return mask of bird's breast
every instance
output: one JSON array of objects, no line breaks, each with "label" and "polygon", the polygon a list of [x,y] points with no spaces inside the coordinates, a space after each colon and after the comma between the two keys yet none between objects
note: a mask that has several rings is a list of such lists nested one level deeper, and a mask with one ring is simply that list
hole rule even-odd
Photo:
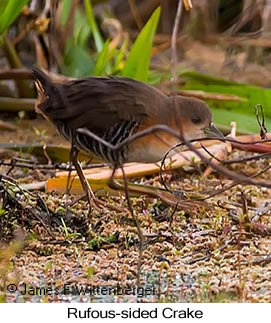
[{"label": "bird's breast", "polygon": [[148,135],[138,139],[129,146],[127,157],[127,162],[155,163],[162,160],[167,152],[171,148],[178,143],[177,139],[171,136],[164,133],[158,133],[154,134]]}]

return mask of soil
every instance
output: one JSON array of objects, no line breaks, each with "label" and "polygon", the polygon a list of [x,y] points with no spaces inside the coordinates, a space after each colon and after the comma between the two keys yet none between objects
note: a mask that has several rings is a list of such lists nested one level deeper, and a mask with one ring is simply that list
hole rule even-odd
[{"label": "soil", "polygon": [[[265,188],[239,185],[206,201],[209,207],[188,212],[175,210],[157,200],[144,196],[130,199],[144,236],[140,273],[138,269],[140,245],[136,226],[132,217],[125,212],[119,212],[106,208],[99,211],[89,209],[86,201],[82,200],[67,208],[66,204],[76,200],[77,196],[57,194],[34,190],[29,192],[17,189],[12,179],[20,183],[44,181],[55,175],[55,171],[41,170],[28,170],[15,167],[0,166],[0,173],[9,177],[1,177],[0,224],[0,299],[9,302],[68,302],[72,301],[93,302],[129,302],[133,301],[148,302],[160,301],[183,302],[271,302],[271,296],[271,225],[270,190]],[[207,195],[222,187],[226,187],[232,182],[215,173],[203,178],[202,173],[205,167],[201,164],[200,167],[188,166],[173,172],[167,182],[173,191]],[[2,142],[33,144],[33,136],[36,143],[66,144],[45,121],[39,119],[34,121],[19,121],[15,123],[18,128],[16,132],[3,132]],[[261,160],[227,166],[233,170],[251,175],[267,166],[269,161]],[[104,197],[101,199],[127,210],[127,202],[122,194],[116,197]],[[159,176],[146,176],[140,182],[160,186]],[[232,159],[251,155],[251,153],[234,150],[227,158]],[[270,180],[271,174],[270,170],[259,177]],[[37,158],[30,153],[23,156],[33,161]],[[19,152],[12,152],[13,157],[22,157]]]}]

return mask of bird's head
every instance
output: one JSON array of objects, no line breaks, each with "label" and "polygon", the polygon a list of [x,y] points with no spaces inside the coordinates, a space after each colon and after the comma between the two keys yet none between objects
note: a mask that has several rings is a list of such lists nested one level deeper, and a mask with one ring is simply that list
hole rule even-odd
[{"label": "bird's head", "polygon": [[210,110],[207,104],[200,100],[194,98],[178,96],[174,96],[176,97],[171,97],[171,100],[174,100],[173,104],[175,105],[177,116],[177,120],[181,120],[181,125],[175,125],[179,127],[181,135],[184,139],[188,141],[208,137],[213,137],[217,138],[224,139],[223,135],[215,126],[212,120],[212,115]]}]

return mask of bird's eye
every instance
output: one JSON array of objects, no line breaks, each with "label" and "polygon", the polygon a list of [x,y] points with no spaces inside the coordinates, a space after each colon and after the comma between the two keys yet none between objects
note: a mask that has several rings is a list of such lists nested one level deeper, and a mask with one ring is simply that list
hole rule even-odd
[{"label": "bird's eye", "polygon": [[202,121],[200,117],[193,117],[192,119],[192,123],[197,124],[201,123],[201,121]]}]

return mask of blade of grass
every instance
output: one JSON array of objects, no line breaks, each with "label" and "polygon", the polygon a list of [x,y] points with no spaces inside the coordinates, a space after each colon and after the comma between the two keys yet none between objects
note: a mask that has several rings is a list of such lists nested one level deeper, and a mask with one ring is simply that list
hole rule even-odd
[{"label": "blade of grass", "polygon": [[89,75],[93,73],[94,67],[94,59],[90,56],[88,52],[85,48],[75,45],[74,45],[67,49],[64,57],[63,64],[61,67],[63,74],[76,78],[80,77],[84,77]]},{"label": "blade of grass", "polygon": [[104,43],[103,39],[97,26],[94,15],[93,10],[92,3],[91,5],[91,0],[84,0],[84,4],[86,12],[86,14],[88,18],[91,30],[93,34],[94,39],[96,48],[99,53],[103,48],[104,44]]},{"label": "blade of grass", "polygon": [[207,99],[206,101],[212,109],[215,122],[229,127],[230,121],[238,121],[237,129],[247,133],[260,131],[256,120],[254,108],[256,104],[260,104],[264,107],[264,111],[267,128],[270,124],[271,114],[270,104],[271,98],[271,93],[270,89],[235,82],[213,77],[209,75],[206,75],[195,72],[186,71],[179,74],[181,78],[185,80],[185,85],[180,88],[185,90],[202,91],[208,93],[214,93],[223,95],[225,94],[234,95],[244,99],[244,100],[238,102],[232,101],[224,101],[212,99]]},{"label": "blade of grass", "polygon": [[161,9],[159,6],[154,12],[151,17],[143,28],[132,47],[129,55],[123,70],[121,74],[124,76],[130,77],[140,81],[147,81],[148,79],[149,68],[152,50],[153,39],[158,23],[160,16]]},{"label": "blade of grass", "polygon": [[[40,162],[44,161],[46,162],[47,160],[44,155],[44,144],[34,144],[36,143],[28,144],[0,144],[0,149],[10,150],[19,152],[27,154],[31,154],[39,158]],[[51,161],[57,163],[66,162],[70,161],[70,146],[58,145],[46,145],[46,154],[50,157]],[[94,156],[92,156],[81,151],[79,154],[78,159],[81,161],[88,161],[91,157],[92,163],[99,163],[100,161]]]},{"label": "blade of grass", "polygon": [[[23,65],[14,46],[10,40],[7,37],[3,37],[3,41],[4,45],[3,50],[4,48],[5,55],[8,61],[11,68],[19,69],[23,68]],[[18,79],[14,82],[16,82],[16,86],[17,86],[20,97],[27,98],[33,98],[34,96],[34,91],[32,87],[31,89],[30,82],[22,79]]]},{"label": "blade of grass", "polygon": [[111,69],[109,64],[110,58],[113,56],[110,54],[109,41],[110,40],[107,40],[104,45],[101,51],[98,56],[95,68],[93,74],[95,76],[97,76],[107,74],[111,74]]},{"label": "blade of grass", "polygon": [[123,62],[127,48],[128,48],[128,39],[125,39],[120,49],[115,58],[115,64],[114,62],[113,72],[116,73],[120,72],[122,70],[123,66]]},{"label": "blade of grass", "polygon": [[71,7],[71,0],[62,0],[62,7],[60,19],[61,26],[65,26],[66,25],[69,14]]},{"label": "blade of grass", "polygon": [[0,8],[2,13],[0,16],[0,35],[4,33],[7,29],[10,26],[20,13],[23,7],[27,4],[28,0],[11,0],[9,1],[4,1],[4,5],[1,4]]}]

